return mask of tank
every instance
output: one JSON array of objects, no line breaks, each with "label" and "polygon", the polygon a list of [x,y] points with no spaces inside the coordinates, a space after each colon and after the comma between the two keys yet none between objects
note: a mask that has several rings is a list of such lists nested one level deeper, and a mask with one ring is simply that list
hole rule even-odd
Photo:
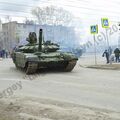
[{"label": "tank", "polygon": [[44,41],[43,30],[44,29],[40,29],[39,32],[39,39],[37,44],[37,37],[35,32],[30,32],[28,38],[27,37],[28,44],[26,45],[20,46],[16,48],[13,52],[12,57],[13,61],[17,68],[21,68],[25,70],[26,74],[33,74],[37,72],[35,71],[42,70],[43,68],[61,70],[67,72],[68,72],[72,71],[76,64],[78,59],[76,56],[71,53],[66,52],[62,52],[58,49],[60,49],[60,46],[57,44],[53,43],[50,41]]}]

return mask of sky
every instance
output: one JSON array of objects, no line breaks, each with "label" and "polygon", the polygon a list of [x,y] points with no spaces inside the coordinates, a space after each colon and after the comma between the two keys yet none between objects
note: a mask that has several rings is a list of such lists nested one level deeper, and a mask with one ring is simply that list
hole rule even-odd
[{"label": "sky", "polygon": [[[80,32],[84,43],[84,39],[89,36],[87,35],[90,33],[88,28],[92,25],[96,24],[100,25],[101,19],[102,18],[109,18],[109,22],[110,20],[111,24],[115,24],[120,21],[120,9],[119,4],[120,6],[120,0],[4,0],[0,0],[0,17],[4,23],[5,22],[7,21],[7,15],[9,15],[10,16],[12,21],[15,20],[19,21],[17,22],[22,22],[27,18],[34,19],[32,15],[31,14],[31,9],[38,6],[40,7],[52,5],[57,7],[61,7],[66,10],[67,10],[73,14],[75,18],[73,19],[75,20],[77,25],[76,30],[76,32]],[[87,39],[92,39],[90,38],[89,38]]]},{"label": "sky", "polygon": [[52,5],[60,7],[64,7],[62,8],[65,9],[71,12],[76,18],[77,19],[84,19],[85,21],[89,20],[88,21],[92,20],[90,21],[94,20],[92,19],[96,20],[100,18],[106,16],[104,17],[109,17],[112,21],[116,21],[120,20],[120,16],[119,18],[120,13],[119,8],[120,0],[4,0],[0,0],[0,16],[4,17],[5,15],[9,15],[13,17],[22,16],[20,17],[25,16],[31,17],[31,9],[37,6],[43,6]]}]

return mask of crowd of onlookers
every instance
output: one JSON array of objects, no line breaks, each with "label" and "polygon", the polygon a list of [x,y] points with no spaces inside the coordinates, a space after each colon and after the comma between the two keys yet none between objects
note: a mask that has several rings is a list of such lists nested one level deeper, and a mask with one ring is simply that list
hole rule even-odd
[{"label": "crowd of onlookers", "polygon": [[107,64],[108,63],[116,62],[116,63],[120,62],[120,49],[119,48],[115,48],[113,51],[111,47],[109,47],[109,49],[104,51],[103,55],[101,56],[106,57]]},{"label": "crowd of onlookers", "polygon": [[10,55],[9,51],[4,49],[3,49],[1,50],[0,51],[0,58],[8,58]]}]

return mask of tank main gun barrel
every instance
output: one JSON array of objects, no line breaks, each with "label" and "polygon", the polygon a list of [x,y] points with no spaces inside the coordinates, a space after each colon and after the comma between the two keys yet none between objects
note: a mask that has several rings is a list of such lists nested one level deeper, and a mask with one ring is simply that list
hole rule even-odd
[{"label": "tank main gun barrel", "polygon": [[43,31],[41,28],[39,31],[39,44],[38,51],[41,52],[42,50],[42,43]]}]

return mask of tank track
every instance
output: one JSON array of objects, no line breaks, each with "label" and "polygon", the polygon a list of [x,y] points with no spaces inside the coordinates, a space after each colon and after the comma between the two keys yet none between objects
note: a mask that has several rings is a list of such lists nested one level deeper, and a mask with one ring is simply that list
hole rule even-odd
[{"label": "tank track", "polygon": [[38,64],[37,63],[29,62],[26,68],[26,74],[31,74],[35,73],[38,67]]},{"label": "tank track", "polygon": [[66,72],[68,72],[72,71],[75,66],[77,62],[76,60],[72,61],[69,61],[69,62],[66,68],[65,69]]}]

